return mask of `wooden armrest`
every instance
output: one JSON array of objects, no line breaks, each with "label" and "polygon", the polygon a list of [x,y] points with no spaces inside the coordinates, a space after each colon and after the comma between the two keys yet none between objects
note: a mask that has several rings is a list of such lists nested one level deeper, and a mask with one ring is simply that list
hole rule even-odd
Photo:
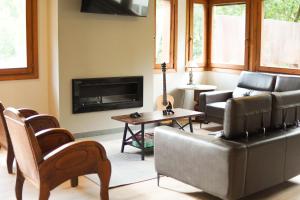
[{"label": "wooden armrest", "polygon": [[37,139],[42,152],[44,155],[63,145],[74,141],[75,140],[73,136],[68,130],[60,128],[51,128],[49,129],[43,130],[36,133],[36,137]]},{"label": "wooden armrest", "polygon": [[36,115],[26,118],[26,121],[31,128],[32,128],[35,133],[40,131],[43,130],[51,128],[59,128],[60,126],[58,120],[53,116],[43,114],[39,114],[37,115]]},{"label": "wooden armrest", "polygon": [[31,109],[25,108],[21,108],[17,110],[22,114],[22,116],[25,118],[29,117],[35,115],[39,114],[38,113],[37,111]]},{"label": "wooden armrest", "polygon": [[40,176],[41,180],[47,180],[49,188],[56,188],[59,178],[62,182],[72,178],[87,174],[97,173],[100,174],[106,174],[108,181],[111,173],[111,165],[109,160],[107,159],[105,150],[102,145],[94,141],[79,141],[66,144],[56,149],[45,156],[43,160],[39,165]]},{"label": "wooden armrest", "polygon": [[60,157],[64,157],[67,154],[71,154],[74,152],[87,152],[93,153],[90,155],[92,159],[96,160],[97,158],[97,154],[95,153],[99,153],[100,157],[97,159],[106,160],[107,158],[106,151],[103,146],[99,143],[95,141],[75,141],[66,144],[54,150],[48,154],[44,157],[44,160],[50,161],[51,160],[60,159]]}]

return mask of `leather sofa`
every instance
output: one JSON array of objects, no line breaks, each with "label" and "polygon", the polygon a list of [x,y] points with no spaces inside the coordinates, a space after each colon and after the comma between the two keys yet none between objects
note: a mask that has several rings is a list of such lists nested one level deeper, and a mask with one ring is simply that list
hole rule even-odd
[{"label": "leather sofa", "polygon": [[218,91],[201,93],[199,97],[199,110],[205,113],[205,117],[204,121],[209,122],[213,122],[222,124],[224,119],[224,113],[226,101],[231,98],[236,98],[244,96],[251,96],[268,93],[274,92],[278,92],[291,91],[300,89],[300,76],[283,75],[279,75],[264,73],[253,72],[249,72],[243,71],[240,76],[237,87],[232,91]]},{"label": "leather sofa", "polygon": [[232,98],[226,102],[223,126],[224,130],[217,133],[220,137],[204,134],[192,134],[170,127],[159,127],[155,129],[155,143],[154,147],[155,159],[155,167],[158,175],[163,175],[171,177],[201,189],[205,192],[226,200],[236,200],[273,186],[288,180],[300,173],[300,128],[298,127],[300,116],[300,91],[290,91],[286,92],[277,92],[270,94]]}]

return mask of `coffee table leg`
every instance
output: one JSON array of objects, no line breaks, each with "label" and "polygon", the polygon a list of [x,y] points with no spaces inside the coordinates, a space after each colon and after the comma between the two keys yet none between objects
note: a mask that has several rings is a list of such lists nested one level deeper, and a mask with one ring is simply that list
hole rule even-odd
[{"label": "coffee table leg", "polygon": [[125,123],[125,127],[124,130],[122,143],[121,152],[122,154],[124,151],[124,150],[126,142],[127,133],[128,127],[128,123]]},{"label": "coffee table leg", "polygon": [[193,133],[193,128],[192,119],[193,118],[189,117],[189,122],[190,128],[190,132]]},{"label": "coffee table leg", "polygon": [[144,136],[144,124],[141,124],[141,132],[142,136],[141,137],[141,143],[142,147],[141,148],[142,152],[141,159],[144,160],[145,153],[144,140],[145,139]]}]

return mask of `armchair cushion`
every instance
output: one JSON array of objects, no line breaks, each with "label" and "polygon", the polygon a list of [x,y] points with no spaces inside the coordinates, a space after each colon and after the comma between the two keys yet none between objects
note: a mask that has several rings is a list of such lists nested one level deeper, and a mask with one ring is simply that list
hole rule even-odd
[{"label": "armchair cushion", "polygon": [[200,111],[202,112],[206,112],[206,105],[209,104],[217,102],[225,102],[230,98],[232,98],[232,91],[215,91],[211,92],[206,92],[200,93],[199,99]]},{"label": "armchair cushion", "polygon": [[237,98],[247,96],[252,96],[264,94],[269,94],[272,92],[268,91],[261,91],[249,89],[246,88],[236,87],[233,92],[233,98]]},{"label": "armchair cushion", "polygon": [[226,104],[226,102],[215,102],[217,103],[213,103],[207,104],[206,108],[206,112],[210,114],[210,116],[216,117],[223,118]]}]

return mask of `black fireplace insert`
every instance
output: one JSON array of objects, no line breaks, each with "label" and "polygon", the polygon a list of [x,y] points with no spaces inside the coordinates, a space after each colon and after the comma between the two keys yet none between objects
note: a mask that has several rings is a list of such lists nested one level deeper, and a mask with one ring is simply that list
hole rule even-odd
[{"label": "black fireplace insert", "polygon": [[143,106],[143,76],[136,76],[132,77],[120,77],[100,78],[78,79],[72,79],[72,88],[73,114],[90,112],[99,111],[130,108],[141,107]]}]

